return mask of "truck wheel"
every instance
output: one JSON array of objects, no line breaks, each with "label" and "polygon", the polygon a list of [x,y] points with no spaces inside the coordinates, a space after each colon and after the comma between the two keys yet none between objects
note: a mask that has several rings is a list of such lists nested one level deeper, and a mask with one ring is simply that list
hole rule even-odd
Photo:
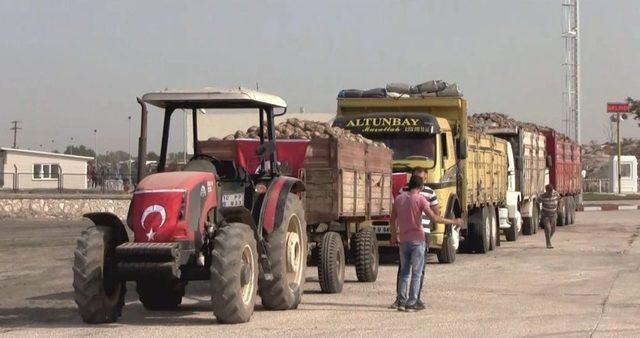
[{"label": "truck wheel", "polygon": [[562,208],[558,208],[557,217],[557,226],[564,226],[566,223],[566,212],[567,208],[566,201],[567,199],[563,197],[561,200],[563,205]]},{"label": "truck wheel", "polygon": [[152,280],[141,280],[136,282],[136,290],[139,296],[139,298],[144,307],[149,310],[175,310],[181,302],[185,292],[186,283],[178,280],[162,280],[158,281]]},{"label": "truck wheel", "polygon": [[497,220],[496,211],[494,207],[489,207],[489,214],[490,224],[489,222],[490,228],[490,233],[489,250],[493,250],[497,247],[498,243],[497,237],[499,236],[497,226]]},{"label": "truck wheel", "polygon": [[[457,230],[451,229],[450,231],[445,231],[445,233],[441,249],[437,251],[437,258],[439,263],[444,264],[450,264],[455,262],[456,256],[456,249],[453,236],[455,236],[454,232]],[[446,225],[447,230],[453,226],[450,225]]]},{"label": "truck wheel", "polygon": [[536,200],[533,203],[531,215],[530,217],[523,217],[522,219],[523,223],[522,228],[522,235],[532,235],[537,233],[537,229],[540,225],[539,214]]},{"label": "truck wheel", "polygon": [[249,321],[253,313],[256,298],[258,274],[258,254],[253,230],[249,225],[241,223],[230,223],[229,225],[218,229],[215,236],[211,256],[211,275],[210,286],[213,311],[217,321],[221,323],[241,323]]},{"label": "truck wheel", "polygon": [[344,282],[345,266],[345,259],[343,245],[341,237],[337,232],[328,232],[323,235],[322,240],[319,246],[319,253],[318,272],[319,282],[322,292],[327,293],[340,293],[342,290]]},{"label": "truck wheel", "polygon": [[479,253],[487,253],[490,249],[490,242],[491,238],[490,223],[491,222],[488,206],[481,209],[482,217],[480,223],[474,224],[474,231],[476,243],[475,251]]},{"label": "truck wheel", "polygon": [[571,197],[567,197],[567,221],[568,219],[567,224],[572,225],[570,224],[574,224],[575,208],[575,200],[573,196],[569,196]]},{"label": "truck wheel", "polygon": [[268,280],[262,272],[259,277],[259,292],[264,308],[272,310],[284,310],[297,308],[301,300],[305,279],[304,275],[306,267],[307,251],[306,226],[304,210],[300,199],[294,194],[289,193],[287,199],[282,220],[267,237],[267,252],[271,267],[272,279]]},{"label": "truck wheel", "polygon": [[115,248],[125,241],[119,237],[115,228],[100,226],[88,227],[77,241],[77,246],[74,252],[73,280],[74,298],[83,321],[87,323],[104,323],[115,322],[121,314],[124,303],[124,297],[126,290],[125,282],[119,279],[116,271]]},{"label": "truck wheel", "polygon": [[376,282],[378,271],[378,247],[376,235],[372,228],[370,228],[362,229],[354,235],[355,261],[356,274],[359,282]]},{"label": "truck wheel", "polygon": [[504,231],[506,240],[511,242],[516,241],[517,241],[519,233],[517,228],[517,224],[519,217],[516,217],[512,219],[510,228],[509,228]]},{"label": "truck wheel", "polygon": [[578,200],[576,196],[575,196],[573,197],[572,198],[572,207],[570,212],[571,214],[571,224],[575,224],[576,212],[578,204]]},{"label": "truck wheel", "polygon": [[540,207],[538,203],[537,202],[534,204],[533,211],[533,234],[536,234],[541,223],[540,214]]}]

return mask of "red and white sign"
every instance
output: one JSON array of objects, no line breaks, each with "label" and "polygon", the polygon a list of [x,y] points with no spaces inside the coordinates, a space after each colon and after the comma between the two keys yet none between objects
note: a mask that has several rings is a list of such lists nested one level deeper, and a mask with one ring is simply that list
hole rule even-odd
[{"label": "red and white sign", "polygon": [[608,102],[607,105],[607,113],[628,113],[629,111],[629,105],[628,103],[624,103]]}]

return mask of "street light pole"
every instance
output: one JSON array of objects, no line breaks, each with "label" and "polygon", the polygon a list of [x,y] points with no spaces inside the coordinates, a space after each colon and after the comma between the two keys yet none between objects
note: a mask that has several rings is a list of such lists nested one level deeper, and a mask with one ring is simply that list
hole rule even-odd
[{"label": "street light pole", "polygon": [[620,131],[620,121],[621,117],[619,111],[617,114],[616,124],[617,134],[617,186],[618,194],[621,194],[621,152]]}]

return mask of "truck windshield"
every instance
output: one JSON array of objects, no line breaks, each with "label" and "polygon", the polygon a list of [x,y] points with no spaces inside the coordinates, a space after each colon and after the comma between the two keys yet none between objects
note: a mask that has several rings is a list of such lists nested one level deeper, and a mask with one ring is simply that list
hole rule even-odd
[{"label": "truck windshield", "polygon": [[383,142],[394,151],[394,160],[400,160],[407,159],[411,157],[418,157],[422,159],[427,159],[432,161],[435,159],[436,147],[435,135],[423,135],[425,134],[414,137],[410,136],[405,136],[401,137],[393,135],[383,137],[373,138],[377,141]]}]

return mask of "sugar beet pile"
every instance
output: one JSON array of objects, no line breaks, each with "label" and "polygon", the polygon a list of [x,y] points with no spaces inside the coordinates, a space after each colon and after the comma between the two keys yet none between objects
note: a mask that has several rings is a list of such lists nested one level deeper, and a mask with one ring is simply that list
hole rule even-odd
[{"label": "sugar beet pile", "polygon": [[[345,139],[364,144],[371,144],[375,146],[386,147],[384,143],[371,140],[360,135],[352,133],[348,130],[338,127],[332,127],[330,123],[296,119],[298,118],[289,118],[284,122],[280,123],[275,126],[275,135],[277,139],[306,139],[310,140],[316,138],[324,138]],[[259,139],[259,126],[251,126],[246,131],[240,130],[226,136],[222,140],[231,140],[244,138]]]}]

